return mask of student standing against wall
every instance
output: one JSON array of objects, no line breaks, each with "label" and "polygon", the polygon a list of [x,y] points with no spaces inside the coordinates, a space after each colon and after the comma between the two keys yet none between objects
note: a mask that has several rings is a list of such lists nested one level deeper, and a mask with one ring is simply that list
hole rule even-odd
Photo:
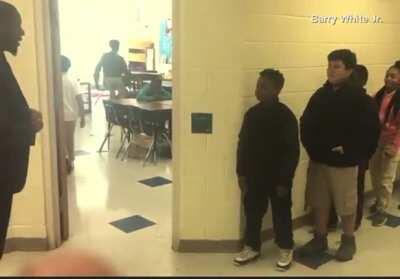
[{"label": "student standing against wall", "polygon": [[[369,162],[367,160],[360,163],[358,168],[357,183],[357,191],[358,195],[357,206],[357,210],[355,224],[355,231],[357,231],[361,225],[363,217],[364,204],[365,184],[365,177]],[[354,69],[352,74],[351,79],[354,85],[363,88],[366,86],[368,79],[368,72],[367,68],[363,65],[358,64]],[[335,210],[334,206],[332,206],[329,219],[328,226],[328,230],[336,230],[338,225],[338,217]],[[365,94],[367,94],[366,90],[364,89]]]},{"label": "student standing against wall", "polygon": [[287,270],[291,265],[293,253],[292,217],[291,213],[292,203],[292,185],[295,172],[300,157],[297,119],[289,108],[280,102],[278,96],[284,86],[284,77],[280,72],[272,69],[266,69],[260,73],[256,90],[256,97],[260,102],[246,113],[239,136],[237,159],[237,172],[239,180],[239,185],[244,194],[244,203],[246,219],[245,246],[242,252],[234,260],[234,264],[243,265],[260,257],[261,241],[261,229],[263,217],[267,210],[269,201],[271,202],[275,240],[280,249],[280,258],[275,266],[280,270]]},{"label": "student standing against wall", "polygon": [[355,54],[349,50],[335,50],[327,56],[329,64],[327,71],[328,81],[311,98],[301,118],[301,136],[302,142],[310,158],[306,190],[306,202],[313,210],[315,231],[314,238],[298,250],[301,254],[306,256],[318,254],[328,249],[327,232],[327,224],[332,203],[341,219],[343,226],[343,234],[341,238],[341,244],[336,254],[336,259],[340,261],[347,261],[352,259],[356,251],[356,244],[354,235],[355,215],[357,208],[357,173],[359,163],[369,159],[376,150],[380,127],[377,109],[372,100],[366,95],[361,87],[354,86],[350,81],[350,77],[357,63]]},{"label": "student standing against wall", "polygon": [[388,69],[385,78],[385,86],[376,94],[375,99],[379,107],[379,116],[382,129],[378,149],[371,160],[370,169],[371,176],[376,202],[370,209],[373,214],[372,226],[381,226],[386,222],[387,218],[386,211],[390,203],[391,197],[393,190],[393,183],[395,179],[397,169],[400,158],[400,99],[400,61],[399,61]]},{"label": "student standing against wall", "polygon": [[25,33],[21,26],[22,22],[21,16],[15,7],[5,2],[0,1],[0,94],[1,98],[0,105],[0,259],[3,254],[12,205],[13,194],[20,192],[25,186],[29,161],[30,146],[34,145],[35,141],[35,134],[42,129],[43,125],[41,112],[30,109],[22,93],[18,83],[6,58],[4,52],[8,52],[14,55],[17,55],[19,45]]}]

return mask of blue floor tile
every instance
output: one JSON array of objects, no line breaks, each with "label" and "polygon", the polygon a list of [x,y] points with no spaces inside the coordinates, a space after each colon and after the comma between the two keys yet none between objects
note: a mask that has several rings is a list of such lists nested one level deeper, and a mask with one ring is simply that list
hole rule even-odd
[{"label": "blue floor tile", "polygon": [[135,216],[130,217],[115,221],[111,223],[110,224],[122,231],[126,233],[130,233],[144,228],[146,228],[154,225],[157,224],[139,215],[135,215]]},{"label": "blue floor tile", "polygon": [[385,225],[393,228],[398,228],[396,227],[400,226],[400,217],[389,214],[388,215],[388,219],[386,223],[385,224]]},{"label": "blue floor tile", "polygon": [[319,268],[321,266],[329,262],[334,259],[334,256],[325,252],[315,255],[309,257],[305,257],[299,254],[297,250],[294,253],[294,260],[299,263],[305,266],[315,270]]},{"label": "blue floor tile", "polygon": [[152,187],[158,187],[173,183],[169,180],[165,178],[161,177],[154,177],[152,178],[140,181],[138,182],[147,186]]},{"label": "blue floor tile", "polygon": [[[386,213],[387,217],[388,217],[386,223],[384,225],[388,227],[394,228],[398,228],[396,227],[400,226],[400,217],[396,216]],[[367,219],[372,221],[374,214],[373,214],[368,217],[367,218]]]}]

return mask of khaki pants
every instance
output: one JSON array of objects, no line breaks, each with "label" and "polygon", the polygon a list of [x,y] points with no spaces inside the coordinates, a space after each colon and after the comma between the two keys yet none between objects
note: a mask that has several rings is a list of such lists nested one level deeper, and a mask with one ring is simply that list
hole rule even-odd
[{"label": "khaki pants", "polygon": [[65,144],[66,152],[67,156],[71,163],[73,163],[75,159],[74,140],[75,129],[76,125],[76,121],[66,121],[64,122],[65,140]]},{"label": "khaki pants", "polygon": [[383,212],[389,207],[390,202],[393,190],[393,185],[396,175],[398,164],[400,160],[400,152],[394,156],[390,156],[384,153],[387,147],[383,146],[379,146],[376,152],[372,158],[370,164],[370,171],[373,188],[376,199],[377,207],[378,211]]},{"label": "khaki pants", "polygon": [[350,216],[355,214],[357,209],[357,181],[358,167],[349,167],[343,168],[333,167],[323,164],[310,161],[308,170],[306,188],[306,204],[316,210],[320,209],[324,209],[328,211],[331,209],[332,203],[339,216]]}]

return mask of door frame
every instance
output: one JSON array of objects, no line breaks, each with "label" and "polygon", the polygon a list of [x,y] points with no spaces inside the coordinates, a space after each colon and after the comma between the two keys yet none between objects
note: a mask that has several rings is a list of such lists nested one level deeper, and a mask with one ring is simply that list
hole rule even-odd
[{"label": "door frame", "polygon": [[[63,142],[63,129],[59,128],[63,120],[62,110],[54,107],[62,107],[62,98],[61,94],[54,94],[58,90],[62,91],[62,84],[61,75],[56,74],[60,68],[60,63],[58,57],[61,57],[61,50],[58,0],[47,0],[35,1],[37,7],[41,6],[37,14],[36,20],[45,22],[44,26],[37,29],[42,29],[45,37],[46,47],[45,51],[49,61],[48,82],[50,99],[53,103],[53,121],[56,127],[56,140],[58,159],[58,169],[55,170],[58,178],[58,189],[53,189],[52,193],[46,196],[46,203],[55,205],[46,209],[46,216],[53,216],[57,221],[47,224],[47,230],[54,240],[49,248],[56,248],[69,238],[68,208],[67,185],[67,174],[65,171],[65,160],[59,160],[64,151],[59,149]],[[179,222],[180,204],[180,189],[178,181],[179,168],[180,164],[178,159],[180,154],[179,145],[179,133],[176,127],[179,125],[174,125],[173,134],[175,141],[173,151],[172,167],[173,171],[173,176],[175,181],[172,193],[172,210],[171,214],[172,230],[171,240],[173,249],[177,250],[179,243],[179,236],[180,226]],[[179,21],[181,0],[171,0],[172,8],[172,19],[174,31],[173,36],[173,62],[174,89],[173,100],[174,104],[173,109],[173,118],[178,120],[179,114],[179,99],[176,95],[180,92],[176,81],[179,77],[179,44]],[[64,198],[61,198],[64,192]]]},{"label": "door frame", "polygon": [[48,172],[48,176],[51,180],[47,185],[44,192],[45,198],[45,208],[46,228],[48,244],[48,249],[54,249],[60,246],[68,238],[69,234],[67,190],[67,176],[65,164],[65,151],[62,147],[64,143],[63,130],[61,124],[64,122],[62,110],[63,106],[62,94],[56,94],[62,91],[62,86],[61,75],[56,74],[60,68],[60,42],[58,32],[58,4],[57,0],[43,0],[39,1],[33,0],[34,7],[35,27],[37,35],[38,56],[40,61],[45,61],[45,66],[41,67],[38,65],[42,86],[47,87],[42,90],[47,92],[47,96],[41,99],[41,105],[47,109],[49,120],[49,136],[50,154],[44,154],[45,157],[50,158],[50,162],[46,162],[46,166],[44,166],[44,172]]}]

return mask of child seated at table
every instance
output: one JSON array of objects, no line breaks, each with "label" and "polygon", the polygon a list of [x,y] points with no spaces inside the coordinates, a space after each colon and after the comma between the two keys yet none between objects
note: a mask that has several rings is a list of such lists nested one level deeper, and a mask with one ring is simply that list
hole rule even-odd
[{"label": "child seated at table", "polygon": [[172,98],[171,93],[163,88],[162,87],[162,79],[159,77],[157,77],[152,80],[150,84],[147,84],[142,87],[139,92],[136,98],[138,102],[149,102],[158,101],[171,100]]}]

